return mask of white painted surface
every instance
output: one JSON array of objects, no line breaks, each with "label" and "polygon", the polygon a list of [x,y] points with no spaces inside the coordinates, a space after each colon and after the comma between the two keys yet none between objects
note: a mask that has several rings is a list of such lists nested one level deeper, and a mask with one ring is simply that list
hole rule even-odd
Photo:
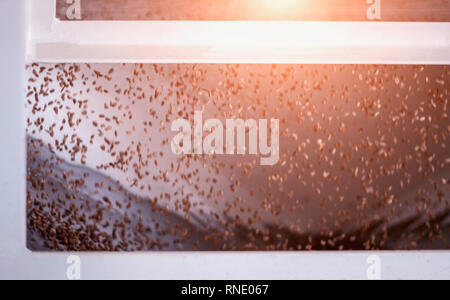
[{"label": "white painted surface", "polygon": [[392,22],[244,22],[148,21],[81,21],[61,22],[55,18],[55,0],[29,0],[31,19],[29,30],[27,61],[52,62],[101,62],[206,63],[210,62],[219,63],[344,63],[411,64],[450,64],[450,23]]},{"label": "white painted surface", "polygon": [[[81,254],[81,279],[178,279],[187,280],[200,279],[205,280],[224,279],[260,280],[293,279],[367,279],[367,271],[370,266],[367,262],[367,258],[374,253],[364,252],[342,254],[332,253],[194,253],[159,253],[147,254],[143,253],[129,254]],[[446,253],[418,252],[402,253],[389,252],[385,253],[375,253],[381,258],[381,279],[450,279],[450,254]],[[66,261],[70,254],[34,254],[25,256],[12,267],[7,274],[2,270],[0,274],[0,278],[53,279],[65,279],[67,266]]]},{"label": "white painted surface", "polygon": [[[112,254],[85,253],[79,254],[81,258],[81,279],[279,279],[367,279],[367,258],[373,254],[379,255],[381,259],[381,278],[386,279],[450,279],[450,251],[441,252],[355,252],[337,253],[333,252],[311,253],[300,252],[280,253],[156,253]],[[66,260],[70,254],[61,254],[32,253],[25,249],[25,147],[23,114],[23,79],[24,47],[22,40],[24,29],[22,22],[23,4],[25,0],[0,0],[0,64],[2,68],[0,72],[0,88],[2,92],[0,99],[0,138],[3,144],[0,157],[0,279],[65,279],[67,268]]]}]

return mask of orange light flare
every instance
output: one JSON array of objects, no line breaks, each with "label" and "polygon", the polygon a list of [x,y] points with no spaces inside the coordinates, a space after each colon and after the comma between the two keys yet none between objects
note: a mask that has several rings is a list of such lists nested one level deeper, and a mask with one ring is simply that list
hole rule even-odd
[{"label": "orange light flare", "polygon": [[252,0],[252,4],[256,7],[256,10],[260,12],[256,14],[264,15],[263,16],[268,19],[275,19],[279,20],[292,18],[301,14],[307,0]]}]

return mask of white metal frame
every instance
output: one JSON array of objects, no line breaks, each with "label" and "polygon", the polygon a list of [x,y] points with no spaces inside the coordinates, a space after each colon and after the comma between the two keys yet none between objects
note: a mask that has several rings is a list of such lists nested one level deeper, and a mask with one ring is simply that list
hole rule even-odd
[{"label": "white metal frame", "polygon": [[[446,251],[426,252],[295,252],[171,253],[74,253],[81,258],[82,279],[333,279],[367,279],[367,270],[371,267],[369,257],[375,255],[379,257],[381,264],[381,278],[386,279],[450,279],[450,252]],[[33,253],[26,249],[25,196],[25,131],[23,117],[23,88],[24,80],[22,68],[25,58],[23,14],[25,0],[0,0],[0,89],[2,93],[0,97],[0,138],[2,145],[0,156],[0,279],[66,279],[67,259],[70,253]],[[448,35],[441,31],[441,38],[437,43],[440,51],[430,50],[427,55],[424,51],[422,58],[429,62],[449,63]],[[52,61],[51,56],[32,48],[28,48],[28,59]],[[31,34],[28,46],[41,47],[43,42]],[[58,59],[71,60],[97,60],[96,56],[86,57],[58,57]],[[144,61],[175,61],[172,57],[168,60],[154,57]],[[182,57],[176,61],[204,61],[198,56],[193,60]],[[41,3],[45,0],[29,0]],[[32,28],[30,33],[41,29]],[[76,51],[72,51],[70,55],[76,55]],[[130,61],[138,58],[129,57]]]},{"label": "white metal frame", "polygon": [[265,22],[241,21],[237,22],[195,21],[60,21],[55,18],[56,0],[29,0],[30,22],[27,61],[52,62],[56,61],[73,62],[141,62],[164,63],[308,63],[327,64],[331,63],[422,64],[450,64],[450,23],[396,22]]}]

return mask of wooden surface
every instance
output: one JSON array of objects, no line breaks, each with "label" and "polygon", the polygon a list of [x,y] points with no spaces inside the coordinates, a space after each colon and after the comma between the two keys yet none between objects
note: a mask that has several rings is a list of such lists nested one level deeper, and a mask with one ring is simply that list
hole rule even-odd
[{"label": "wooden surface", "polygon": [[[370,5],[366,4],[366,0],[306,0],[268,0],[81,0],[81,20],[88,20],[278,20],[313,21],[368,21],[367,10]],[[413,21],[450,22],[450,0],[381,0],[381,21]],[[56,17],[62,20],[69,20],[66,13],[70,5],[67,0],[57,0],[57,6]]]}]

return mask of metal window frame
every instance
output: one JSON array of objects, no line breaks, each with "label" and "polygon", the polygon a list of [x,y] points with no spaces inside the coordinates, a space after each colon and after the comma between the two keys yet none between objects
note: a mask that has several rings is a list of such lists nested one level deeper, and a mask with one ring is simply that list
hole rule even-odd
[{"label": "metal window frame", "polygon": [[[25,61],[52,61],[50,54],[35,50],[47,41],[43,35],[41,40],[32,35],[38,28],[29,28],[46,24],[28,24],[28,31],[25,26],[23,13],[32,1],[39,1],[41,5],[45,0],[1,0],[0,7],[0,54],[0,87],[2,94],[0,105],[0,138],[3,144],[0,161],[0,279],[66,279],[67,259],[71,254],[78,255],[81,259],[82,279],[275,279],[368,279],[367,272],[372,267],[370,257],[374,255],[380,258],[382,279],[450,279],[450,251],[437,251],[341,252],[233,252],[199,253],[195,252],[167,253],[35,253],[26,249],[25,150],[25,126],[22,101],[24,80],[23,67]],[[421,63],[449,63],[449,43],[448,32],[440,32],[441,39],[429,46],[435,50],[422,49]],[[202,57],[174,59],[164,59],[153,57],[147,61],[162,62],[205,62]],[[88,61],[96,61],[98,57],[58,57],[57,59]],[[211,57],[205,61],[225,62]],[[64,40],[64,36],[59,40],[53,33],[48,33],[58,41]],[[129,57],[129,61],[142,60],[135,57]],[[395,63],[392,57],[384,63]],[[437,25],[444,29],[449,25]],[[417,59],[408,63],[419,63]],[[28,46],[24,41],[27,34]],[[303,58],[294,62],[303,62]],[[419,48],[427,46],[419,44]],[[74,50],[71,55],[77,55]],[[131,55],[132,51],[126,52]]]},{"label": "metal window frame", "polygon": [[27,61],[52,62],[81,62],[200,63],[297,63],[330,64],[334,63],[375,64],[450,64],[450,23],[436,22],[287,22],[229,21],[61,21],[55,18],[56,0],[28,0],[29,20]]}]

